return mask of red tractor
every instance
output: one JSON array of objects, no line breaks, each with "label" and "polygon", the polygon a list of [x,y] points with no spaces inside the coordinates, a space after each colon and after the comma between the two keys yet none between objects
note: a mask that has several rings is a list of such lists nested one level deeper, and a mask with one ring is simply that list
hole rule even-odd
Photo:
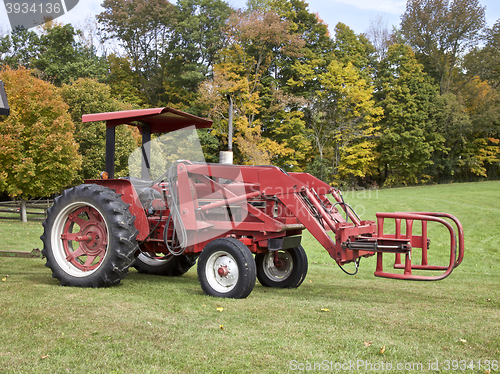
[{"label": "red tractor", "polygon": [[[444,213],[378,213],[376,221],[362,221],[344,200],[341,193],[322,181],[306,173],[288,173],[275,166],[244,166],[205,163],[199,157],[201,149],[184,140],[196,135],[151,138],[152,134],[174,134],[183,129],[210,128],[211,121],[168,108],[158,108],[85,115],[82,122],[106,121],[106,172],[101,180],[87,180],[83,184],[64,191],[54,202],[43,225],[43,252],[53,276],[64,286],[99,287],[116,284],[127,275],[129,267],[133,266],[141,273],[172,276],[183,275],[197,262],[198,281],[206,295],[243,299],[251,293],[257,278],[264,287],[298,288],[306,276],[308,265],[306,253],[301,245],[301,234],[305,228],[319,241],[339,266],[353,262],[357,268],[360,258],[377,255],[376,276],[412,280],[439,280],[445,278],[461,263],[464,253],[463,231],[460,222],[452,216]],[[123,124],[138,126],[143,142],[134,165],[136,177],[114,178],[115,127]],[[450,262],[444,266],[429,265],[427,257],[430,241],[426,235],[429,221],[441,224],[450,232]],[[178,150],[157,155],[155,141],[189,151],[193,158],[182,158]],[[383,270],[383,253],[395,253],[395,267],[400,272],[390,273]],[[440,275],[428,276],[412,274],[412,270],[438,270]],[[421,253],[419,264],[414,264],[417,250]],[[392,233],[384,233],[390,219]],[[164,168],[153,166],[156,159]],[[169,157],[172,161],[169,167],[165,161]]]}]

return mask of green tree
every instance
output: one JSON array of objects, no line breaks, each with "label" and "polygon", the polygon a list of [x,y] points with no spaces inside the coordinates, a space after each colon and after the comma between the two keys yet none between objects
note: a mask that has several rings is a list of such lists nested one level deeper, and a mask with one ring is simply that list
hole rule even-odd
[{"label": "green tree", "polygon": [[40,41],[38,35],[33,31],[22,28],[17,28],[9,35],[7,35],[0,38],[0,65],[5,66],[9,66],[12,68],[17,68],[18,66],[22,66],[26,68],[30,68],[32,59],[36,58],[38,55]]},{"label": "green tree", "polygon": [[106,73],[107,68],[105,59],[96,55],[93,50],[77,43],[75,39],[80,32],[75,30],[70,24],[62,25],[44,24],[43,31],[40,37],[39,48],[36,58],[32,59],[32,67],[39,70],[44,78],[59,86],[64,83],[68,84],[76,79],[85,77],[92,78],[103,79]]},{"label": "green tree", "polygon": [[384,117],[380,123],[382,131],[379,143],[380,163],[383,183],[388,186],[417,184],[429,180],[431,176],[425,174],[426,168],[433,164],[432,154],[443,147],[444,139],[436,124],[435,117],[436,110],[435,101],[439,92],[436,86],[423,70],[423,66],[419,63],[410,47],[405,45],[396,44],[390,46],[386,57],[381,63],[377,78],[376,97],[384,112]]},{"label": "green tree", "polygon": [[[78,153],[78,146],[73,137],[74,125],[68,113],[68,108],[62,99],[56,87],[33,76],[29,70],[22,68],[15,70],[7,68],[0,72],[0,79],[4,81],[8,97],[11,112],[10,116],[0,119],[0,162],[2,166],[0,173],[0,191],[5,192],[10,196],[20,198],[23,202],[29,198],[50,196],[67,186],[76,176],[81,164],[81,157]],[[23,204],[23,217],[25,220],[25,205]]]},{"label": "green tree", "polygon": [[363,77],[368,80],[370,79],[374,71],[376,63],[375,54],[375,49],[366,36],[362,34],[356,35],[352,29],[342,23],[338,23],[335,28],[334,51],[337,60],[341,61],[345,65],[350,63],[357,68]]},{"label": "green tree", "polygon": [[132,64],[132,68],[138,75],[141,86],[149,105],[156,106],[159,102],[163,92],[164,76],[167,64],[172,59],[169,51],[175,20],[175,8],[168,0],[105,0],[102,4],[104,11],[97,16],[102,31],[106,39],[117,40],[119,44],[125,51]]},{"label": "green tree", "polygon": [[225,41],[224,29],[227,21],[232,11],[228,4],[222,0],[179,0],[176,7],[175,18],[170,50],[171,57],[166,67],[164,87],[165,91],[163,102],[170,106],[174,106],[198,114],[197,101],[197,91],[200,83],[211,76],[218,51],[223,48]]},{"label": "green tree", "polygon": [[408,0],[405,13],[402,15],[401,30],[406,42],[413,48],[420,60],[425,66],[426,72],[432,76],[440,86],[440,93],[450,92],[452,79],[460,57],[480,41],[485,24],[485,8],[480,5],[479,0],[455,0],[451,2],[447,0]]},{"label": "green tree", "polygon": [[[92,79],[81,78],[69,85],[64,84],[61,88],[61,94],[68,106],[71,117],[76,125],[75,132],[75,139],[79,145],[79,150],[83,161],[81,171],[78,177],[78,183],[85,179],[92,179],[99,178],[100,173],[104,171],[105,161],[105,149],[106,127],[104,122],[98,122],[82,123],[82,114],[98,113],[131,109],[129,105],[120,102],[113,98],[109,87]],[[116,177],[128,175],[128,157],[137,146],[140,138],[138,132],[135,127],[125,126],[118,126],[116,131],[115,148],[115,173]]]},{"label": "green tree", "polygon": [[288,80],[296,78],[295,72],[293,68],[297,58],[304,62],[314,59],[315,61],[320,62],[325,69],[333,58],[333,43],[327,25],[319,18],[318,14],[311,13],[308,8],[308,4],[302,0],[267,0],[267,7],[278,14],[281,18],[289,23],[289,32],[300,37],[305,42],[300,51],[300,56],[294,55],[277,55],[274,63],[273,76],[279,79],[279,85],[287,92],[295,95],[307,97],[314,88],[307,85],[300,87],[294,87],[288,86]]},{"label": "green tree", "polygon": [[111,88],[111,96],[121,101],[126,102],[138,107],[145,105],[147,103],[147,99],[142,90],[141,91],[140,77],[138,73],[132,69],[130,59],[125,57],[121,57],[115,54],[110,54],[107,58],[107,62],[109,70],[106,80],[106,84]]},{"label": "green tree", "polygon": [[[236,13],[231,17],[228,28],[228,45],[219,53],[219,61],[214,67],[214,78],[204,82],[201,87],[202,96],[211,116],[216,121],[214,129],[220,137],[227,134],[228,95],[233,100],[235,115],[235,136],[237,161],[247,164],[254,164],[274,163],[289,169],[297,168],[297,160],[304,157],[308,142],[303,136],[305,128],[300,113],[289,109],[297,106],[289,104],[295,99],[284,93],[272,75],[276,55],[297,55],[304,44],[300,37],[291,33],[289,28],[290,24],[273,12],[254,11],[249,13]],[[291,127],[295,136],[285,136],[290,134]]]},{"label": "green tree", "polygon": [[[349,62],[345,66],[341,61],[334,60],[330,63],[325,72],[318,70],[314,60],[306,64],[296,63],[296,69],[300,74],[300,80],[290,80],[290,84],[300,86],[314,79],[320,85],[315,97],[309,100],[309,105],[306,109],[306,118],[313,135],[313,142],[316,146],[320,159],[329,158],[334,175],[326,182],[334,182],[338,184],[348,184],[355,183],[356,179],[362,179],[370,175],[375,169],[376,154],[375,149],[375,139],[378,129],[377,122],[381,113],[381,109],[376,107],[373,97],[373,86],[362,77],[359,69],[355,67]],[[318,161],[314,167],[319,168],[325,165],[324,161]]]}]

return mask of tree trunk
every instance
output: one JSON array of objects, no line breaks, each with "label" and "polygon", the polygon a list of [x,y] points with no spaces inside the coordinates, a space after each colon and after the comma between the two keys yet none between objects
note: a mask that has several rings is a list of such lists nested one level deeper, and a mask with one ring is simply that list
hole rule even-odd
[{"label": "tree trunk", "polygon": [[26,202],[26,200],[22,199],[21,199],[21,206],[20,210],[21,216],[21,221],[23,222],[27,222]]}]

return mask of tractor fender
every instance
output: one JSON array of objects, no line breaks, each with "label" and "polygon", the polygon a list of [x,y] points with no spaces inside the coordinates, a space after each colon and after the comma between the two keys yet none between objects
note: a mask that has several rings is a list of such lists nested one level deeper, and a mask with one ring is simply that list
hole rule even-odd
[{"label": "tractor fender", "polygon": [[150,230],[147,218],[136,191],[130,180],[124,179],[100,179],[96,180],[85,180],[85,183],[100,185],[114,190],[117,194],[121,195],[121,199],[127,204],[129,204],[128,208],[133,217],[135,217],[134,225],[140,231],[136,239],[140,241],[144,240],[148,235]]}]

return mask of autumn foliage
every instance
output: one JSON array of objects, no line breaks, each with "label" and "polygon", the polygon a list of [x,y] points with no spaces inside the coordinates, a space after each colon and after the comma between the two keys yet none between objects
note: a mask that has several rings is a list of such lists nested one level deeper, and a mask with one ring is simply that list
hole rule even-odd
[{"label": "autumn foliage", "polygon": [[[326,25],[319,14],[312,13],[304,0],[249,0],[246,9],[233,9],[225,0],[179,0],[174,4],[166,0],[104,0],[102,13],[82,31],[67,25],[48,24],[39,31],[18,30],[0,38],[0,66],[13,113],[9,118],[1,119],[0,159],[4,168],[0,173],[0,189],[12,196],[48,195],[66,184],[96,177],[104,167],[104,123],[81,124],[81,114],[127,109],[169,106],[214,120],[213,130],[199,132],[206,159],[211,162],[218,160],[218,152],[228,148],[229,102],[233,107],[234,121],[232,142],[235,164],[273,164],[287,171],[307,171],[333,185],[348,187],[396,186],[499,178],[500,172],[500,20],[491,28],[486,26],[486,9],[476,0],[408,0],[398,28],[389,30],[380,23],[371,25],[365,34],[356,34],[347,24]],[[121,127],[117,136],[116,169],[119,175],[126,175],[126,161],[137,140],[137,133]]]},{"label": "autumn foliage", "polygon": [[0,119],[0,163],[2,167],[0,174],[0,190],[14,197],[27,199],[34,197],[49,196],[70,183],[76,176],[81,165],[81,157],[78,153],[78,145],[73,138],[74,126],[68,112],[68,106],[64,102],[56,87],[49,83],[34,77],[31,71],[21,68],[15,70],[7,68],[0,72],[0,78],[5,84],[11,111],[10,116]]}]

